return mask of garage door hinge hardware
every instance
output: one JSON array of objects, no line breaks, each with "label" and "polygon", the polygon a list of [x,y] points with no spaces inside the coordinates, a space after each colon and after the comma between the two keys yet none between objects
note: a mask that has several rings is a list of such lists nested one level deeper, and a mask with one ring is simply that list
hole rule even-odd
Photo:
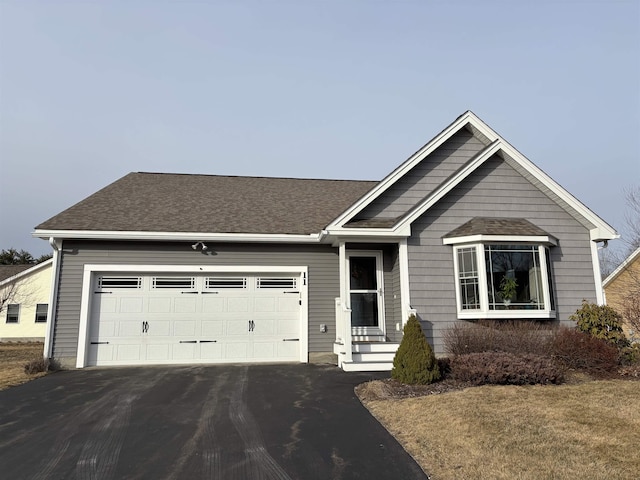
[{"label": "garage door hinge hardware", "polygon": [[204,294],[219,294],[219,292],[217,291],[205,291],[200,293]]},{"label": "garage door hinge hardware", "polygon": [[144,321],[142,323],[142,333],[144,333],[148,332],[149,328],[149,326],[148,322]]},{"label": "garage door hinge hardware", "polygon": [[192,340],[186,341],[182,340],[178,342],[181,343],[194,343],[194,344],[198,342],[196,340]]},{"label": "garage door hinge hardware", "polygon": [[114,292],[108,291],[96,291],[93,293],[98,294],[111,294]]},{"label": "garage door hinge hardware", "polygon": [[180,293],[184,294],[197,294],[200,292],[194,291],[184,291]]},{"label": "garage door hinge hardware", "polygon": [[217,340],[200,340],[199,343],[217,343]]},{"label": "garage door hinge hardware", "polygon": [[298,294],[301,292],[297,291],[284,291],[283,293],[287,294],[288,293],[294,294]]},{"label": "garage door hinge hardware", "polygon": [[255,326],[255,322],[253,320],[249,320],[249,332],[252,332],[254,330]]},{"label": "garage door hinge hardware", "polygon": [[108,344],[110,343],[108,342],[89,342],[93,345]]},{"label": "garage door hinge hardware", "polygon": [[299,341],[299,339],[297,338],[293,339],[283,339],[284,342],[293,341]]}]

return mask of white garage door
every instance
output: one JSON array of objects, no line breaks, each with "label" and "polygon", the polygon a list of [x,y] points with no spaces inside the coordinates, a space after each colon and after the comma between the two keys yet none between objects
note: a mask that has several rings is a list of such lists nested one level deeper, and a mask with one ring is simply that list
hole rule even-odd
[{"label": "white garage door", "polygon": [[136,275],[97,274],[94,281],[89,326],[88,365],[103,365],[299,361],[301,311],[300,278],[294,274],[216,274],[211,275],[171,274]]}]

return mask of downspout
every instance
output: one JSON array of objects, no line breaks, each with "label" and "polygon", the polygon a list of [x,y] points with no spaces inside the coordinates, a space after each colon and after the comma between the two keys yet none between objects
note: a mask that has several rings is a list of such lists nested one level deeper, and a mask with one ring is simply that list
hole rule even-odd
[{"label": "downspout", "polygon": [[44,358],[49,359],[52,355],[54,327],[55,321],[54,314],[56,311],[56,306],[58,293],[59,267],[60,263],[59,259],[61,246],[62,242],[57,240],[53,237],[49,237],[49,243],[53,250],[53,255],[51,287],[47,316],[47,328],[45,332],[45,337],[43,353]]},{"label": "downspout", "polygon": [[[591,241],[591,247],[592,259],[594,276],[595,286],[596,301],[597,305],[604,305],[605,303],[604,296],[599,259],[597,242]],[[608,248],[608,241],[604,239],[602,248]]]}]

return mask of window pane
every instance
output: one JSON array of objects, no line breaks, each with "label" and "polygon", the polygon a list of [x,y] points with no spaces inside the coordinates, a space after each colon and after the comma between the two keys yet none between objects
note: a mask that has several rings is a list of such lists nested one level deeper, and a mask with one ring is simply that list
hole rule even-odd
[{"label": "window pane", "polygon": [[459,282],[461,305],[463,310],[480,308],[479,293],[479,283],[476,256],[476,247],[470,247],[468,248],[462,248],[458,249],[458,262]]},{"label": "window pane", "polygon": [[544,298],[538,247],[530,245],[485,245],[485,257],[487,273],[489,308],[493,310],[518,309],[523,310],[544,308]]},{"label": "window pane", "polygon": [[19,321],[19,315],[20,305],[18,304],[10,304],[7,306],[7,310],[6,323],[18,323]]},{"label": "window pane", "polygon": [[550,301],[550,309],[555,311],[555,305],[553,285],[552,278],[551,266],[550,261],[550,252],[548,248],[545,248],[546,265],[547,271],[547,277],[549,291]]},{"label": "window pane", "polygon": [[376,264],[376,257],[363,257],[351,256],[349,258],[350,272],[350,290],[377,290]]},{"label": "window pane", "polygon": [[48,304],[37,304],[36,309],[35,322],[38,323],[43,323],[47,321],[47,316]]},{"label": "window pane", "polygon": [[376,293],[351,293],[350,297],[352,314],[351,312],[352,326],[356,327],[361,326],[378,326],[378,297]]}]

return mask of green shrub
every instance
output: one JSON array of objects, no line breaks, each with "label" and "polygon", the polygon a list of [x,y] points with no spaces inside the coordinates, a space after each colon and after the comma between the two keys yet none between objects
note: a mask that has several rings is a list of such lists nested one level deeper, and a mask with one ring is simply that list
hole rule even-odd
[{"label": "green shrub", "polygon": [[405,384],[428,384],[440,379],[440,370],[433,351],[426,338],[419,322],[415,316],[411,315],[407,323],[404,328],[404,335],[393,361],[393,368],[391,372],[391,377]]},{"label": "green shrub", "polygon": [[458,355],[451,360],[451,375],[456,381],[469,382],[475,385],[491,384],[512,385],[557,384],[563,382],[563,370],[550,359],[540,355],[530,354],[517,354],[505,352],[483,352]]},{"label": "green shrub", "polygon": [[603,339],[610,342],[619,348],[627,347],[629,343],[622,329],[622,317],[611,307],[604,305],[597,305],[583,300],[582,305],[569,319],[577,322],[577,326],[580,331],[587,333],[596,338]]},{"label": "green shrub", "polygon": [[560,327],[554,336],[552,344],[552,358],[559,364],[567,368],[581,370],[593,374],[600,374],[613,372],[617,369],[618,363],[618,349],[611,343],[603,339],[596,338],[586,333],[580,331],[574,328]]},{"label": "green shrub", "polygon": [[635,365],[640,364],[640,343],[635,343],[631,345],[620,349],[619,356],[619,361],[620,365],[625,366]]}]

